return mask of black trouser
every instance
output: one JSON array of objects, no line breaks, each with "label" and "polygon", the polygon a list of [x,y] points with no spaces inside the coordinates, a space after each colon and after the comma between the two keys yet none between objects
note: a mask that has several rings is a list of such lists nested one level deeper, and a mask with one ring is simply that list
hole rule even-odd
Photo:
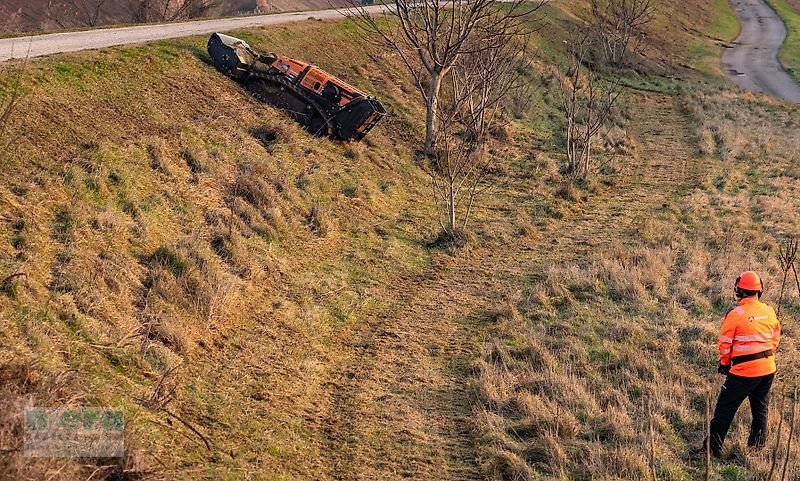
[{"label": "black trouser", "polygon": [[745,398],[749,398],[752,415],[752,421],[748,443],[749,447],[762,447],[766,444],[769,395],[773,380],[774,374],[758,377],[745,377],[729,374],[721,389],[710,427],[711,438],[710,443],[711,451],[716,457],[721,454],[723,443],[735,414]]}]

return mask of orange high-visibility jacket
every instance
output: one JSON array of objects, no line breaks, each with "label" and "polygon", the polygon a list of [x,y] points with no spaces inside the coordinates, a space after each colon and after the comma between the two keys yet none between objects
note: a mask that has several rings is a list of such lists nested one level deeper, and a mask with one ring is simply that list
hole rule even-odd
[{"label": "orange high-visibility jacket", "polygon": [[[719,349],[720,365],[730,365],[739,356],[755,354],[770,350],[774,353],[780,342],[780,325],[773,308],[761,302],[755,298],[745,298],[740,301],[739,305],[728,312],[723,319],[721,332],[719,338]],[[746,377],[757,377],[771,374],[776,371],[775,355],[769,357],[756,359],[740,363],[731,367],[730,374]]]}]

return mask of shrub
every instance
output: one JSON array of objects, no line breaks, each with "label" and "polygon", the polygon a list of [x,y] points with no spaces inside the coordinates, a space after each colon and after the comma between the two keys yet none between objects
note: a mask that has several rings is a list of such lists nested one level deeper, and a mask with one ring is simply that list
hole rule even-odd
[{"label": "shrub", "polygon": [[312,232],[321,237],[327,236],[330,230],[330,219],[320,202],[315,202],[312,207],[308,215],[308,221]]}]

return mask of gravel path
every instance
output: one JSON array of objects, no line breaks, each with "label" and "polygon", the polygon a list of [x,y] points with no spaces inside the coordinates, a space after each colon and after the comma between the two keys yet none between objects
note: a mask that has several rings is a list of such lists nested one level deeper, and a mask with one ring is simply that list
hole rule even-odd
[{"label": "gravel path", "polygon": [[[284,24],[306,20],[310,17],[318,19],[330,19],[343,17],[342,11],[335,9],[231,18],[163,24],[136,26],[50,34],[4,39],[0,39],[0,63],[15,58],[36,57],[59,53],[101,48],[212,33],[216,31],[227,31],[255,27]],[[367,7],[371,12],[380,13],[385,7],[380,6]]]}]

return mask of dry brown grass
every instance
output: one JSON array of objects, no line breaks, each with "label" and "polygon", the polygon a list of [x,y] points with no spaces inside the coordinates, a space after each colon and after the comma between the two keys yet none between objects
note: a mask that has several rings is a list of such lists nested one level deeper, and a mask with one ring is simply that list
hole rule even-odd
[{"label": "dry brown grass", "polygon": [[[777,257],[779,242],[798,231],[794,221],[799,203],[797,179],[788,174],[797,162],[784,154],[795,149],[795,108],[751,96],[713,90],[697,94],[698,104],[689,104],[700,125],[699,142],[704,143],[703,128],[715,131],[722,142],[705,155],[703,173],[686,193],[669,203],[655,203],[635,226],[636,238],[593,250],[588,257],[546,265],[519,300],[504,313],[488,339],[477,369],[480,402],[475,419],[484,437],[486,471],[495,479],[650,479],[647,402],[652,404],[655,433],[655,465],[660,480],[700,479],[703,464],[687,460],[685,453],[703,440],[703,399],[717,387],[715,344],[720,317],[731,301],[731,282],[742,270],[757,269],[767,284],[766,302],[775,305],[782,275]],[[749,421],[744,407],[728,439],[729,453],[740,460],[716,464],[713,473],[736,473],[737,479],[763,479],[769,469],[769,457],[744,449]],[[795,386],[797,350],[792,327],[800,311],[800,298],[794,286],[783,302],[785,335],[779,358],[781,377],[775,392]],[[777,430],[780,414],[771,417],[772,430]],[[746,122],[752,129],[739,128]]]},{"label": "dry brown grass", "polygon": [[[576,246],[550,243],[585,226],[594,199],[623,193],[608,182],[561,187],[560,158],[554,152],[546,97],[492,151],[512,159],[507,183],[475,216],[475,257],[491,260],[449,271],[450,259],[423,246],[432,233],[426,179],[411,157],[421,112],[395,58],[358,40],[349,28],[318,22],[243,34],[253,44],[315,62],[382,97],[393,113],[360,145],[343,145],[311,137],[276,111],[258,103],[202,61],[204,38],[45,59],[33,65],[29,115],[14,120],[22,137],[0,183],[0,219],[7,224],[0,243],[0,273],[25,272],[0,295],[0,339],[13,347],[0,353],[0,364],[14,366],[14,358],[40,360],[44,379],[71,368],[77,372],[68,387],[85,396],[81,404],[122,405],[141,434],[133,444],[147,448],[146,461],[171,477],[216,479],[257,477],[335,479],[424,459],[427,469],[446,464],[440,447],[425,445],[431,440],[451,441],[465,464],[474,457],[465,423],[469,407],[452,402],[466,399],[461,367],[471,345],[459,320],[495,297],[510,244],[531,244],[515,253],[572,254]],[[636,242],[598,250],[591,258],[550,263],[512,306],[504,309],[478,366],[480,405],[475,414],[486,441],[486,471],[500,478],[641,479],[646,469],[642,397],[653,399],[659,445],[658,464],[664,479],[680,479],[689,470],[680,457],[687,436],[699,432],[698,403],[706,380],[696,373],[712,366],[716,317],[727,301],[731,276],[749,265],[765,266],[769,285],[776,283],[774,231],[796,227],[793,189],[800,169],[779,156],[794,120],[770,103],[762,114],[788,123],[780,138],[734,146],[734,134],[719,134],[730,146],[707,148],[744,160],[764,147],[782,174],[770,178],[769,191],[744,170],[716,164],[701,186],[639,223]],[[624,161],[641,149],[623,117],[604,139],[602,149]],[[695,115],[722,119],[740,98],[711,92]],[[48,388],[20,389],[26,377],[15,370],[4,405],[18,407]],[[168,374],[171,415],[153,407]],[[441,292],[465,287],[474,292],[443,303]],[[683,61],[674,52],[656,52],[654,59],[667,65]],[[708,6],[692,3],[678,14],[708,13]],[[696,371],[673,361],[687,352]],[[758,459],[747,458],[757,472],[764,472]],[[742,235],[754,224],[765,231]],[[631,167],[616,161],[613,172]],[[450,358],[459,357],[456,376]],[[733,437],[741,445],[741,425]]]},{"label": "dry brown grass", "polygon": [[[12,365],[12,354],[42,361],[44,377],[69,369],[76,372],[69,387],[87,385],[81,405],[123,405],[133,428],[144,431],[148,453],[163,460],[159,470],[205,471],[213,479],[230,470],[252,471],[251,459],[207,452],[194,456],[195,437],[187,427],[169,428],[165,415],[140,403],[163,373],[172,372],[179,387],[171,409],[191,426],[220,425],[204,419],[206,397],[187,387],[203,367],[202,355],[227,355],[237,347],[225,345],[229,335],[260,327],[258,350],[277,355],[267,368],[307,366],[292,379],[279,379],[260,390],[262,400],[278,392],[281,400],[269,408],[286,413],[286,421],[273,419],[267,441],[298,457],[309,440],[292,432],[308,429],[299,420],[310,400],[294,390],[296,384],[320,382],[309,352],[334,358],[342,345],[328,343],[362,302],[364,284],[425,265],[421,241],[426,235],[424,174],[414,165],[406,139],[411,121],[372,132],[369,145],[343,145],[311,137],[277,111],[259,103],[202,61],[203,38],[179,42],[45,59],[32,64],[27,115],[11,117],[18,147],[5,164],[0,190],[0,219],[5,227],[0,244],[0,279],[17,272],[24,274],[4,284],[0,298],[3,352],[0,365]],[[270,31],[268,48],[331,67],[356,84],[375,89],[385,87],[382,97],[409,116],[415,111],[394,79],[395,61],[332,24],[310,22],[290,32],[280,28]],[[209,410],[225,403],[230,425],[240,426],[244,438],[253,426],[271,422],[249,416],[249,393],[233,390],[233,399],[215,400]],[[22,405],[36,400],[16,388],[1,396],[11,415],[18,416]],[[286,461],[277,448],[263,463],[302,468],[301,463]],[[347,47],[333,50],[311,39],[327,36]],[[263,31],[244,34],[257,45],[266,44]],[[416,204],[411,217],[397,219],[397,212]],[[207,466],[209,458],[225,455],[223,464]],[[384,226],[382,238],[374,234],[375,224]],[[245,364],[251,353],[233,358]],[[232,435],[219,431],[223,444]],[[193,467],[181,462],[195,458]]]},{"label": "dry brown grass", "polygon": [[0,478],[9,480],[42,479],[71,481],[89,479],[113,479],[123,481],[133,481],[146,478],[155,479],[152,466],[132,446],[136,434],[130,430],[126,434],[128,443],[124,457],[119,459],[61,459],[57,460],[26,457],[22,441],[24,426],[24,412],[26,408],[72,408],[82,406],[86,399],[76,373],[68,370],[58,373],[53,373],[42,367],[33,359],[19,359],[14,362],[4,364],[0,369],[0,455]]},{"label": "dry brown grass", "polygon": [[[798,128],[797,108],[783,108],[778,100],[769,100],[755,94],[723,89],[713,90],[707,91],[699,91],[686,97],[686,105],[698,122],[698,130],[701,151],[708,155],[715,155],[725,161],[764,165],[774,158],[796,160],[792,157],[798,148],[798,138],[787,133]],[[783,162],[785,167],[791,167],[794,162]]]}]

